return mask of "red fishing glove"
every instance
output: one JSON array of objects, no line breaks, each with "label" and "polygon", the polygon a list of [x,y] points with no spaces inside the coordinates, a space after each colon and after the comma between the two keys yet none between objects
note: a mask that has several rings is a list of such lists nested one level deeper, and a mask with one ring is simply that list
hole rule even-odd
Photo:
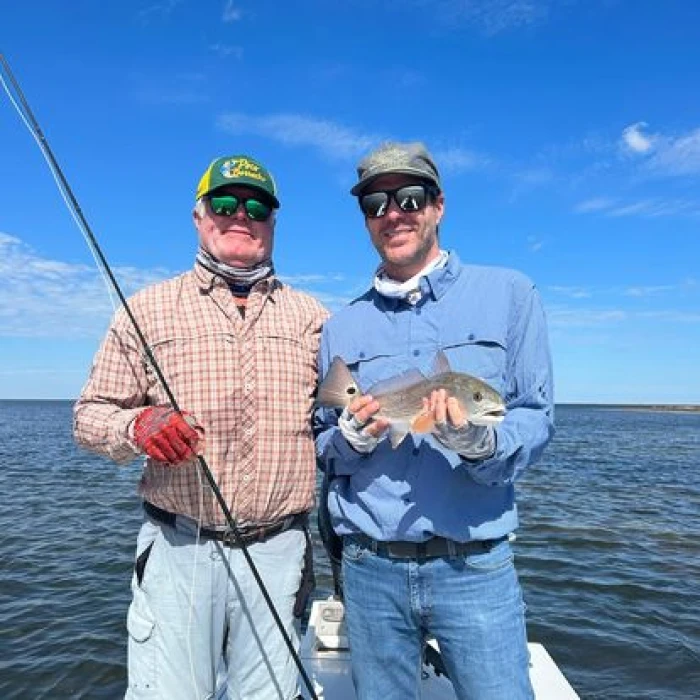
[{"label": "red fishing glove", "polygon": [[178,413],[169,407],[161,406],[151,406],[139,413],[134,422],[134,440],[144,453],[155,460],[173,465],[190,460],[196,455],[196,451],[201,435],[193,426],[197,426],[196,421],[186,412]]}]

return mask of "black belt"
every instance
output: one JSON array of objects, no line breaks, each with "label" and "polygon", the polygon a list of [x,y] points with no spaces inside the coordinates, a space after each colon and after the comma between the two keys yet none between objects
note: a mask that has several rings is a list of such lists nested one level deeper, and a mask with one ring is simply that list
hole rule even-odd
[{"label": "black belt", "polygon": [[413,559],[420,559],[459,556],[488,552],[495,546],[508,539],[507,535],[494,539],[469,541],[463,543],[441,537],[433,537],[423,542],[385,541],[374,540],[362,534],[355,534],[346,536],[348,540],[356,543],[368,549],[376,554],[390,558]]},{"label": "black belt", "polygon": [[[306,526],[308,519],[308,513],[298,513],[289,516],[275,523],[266,526],[242,528],[238,529],[239,538],[246,546],[264,541],[287,530]],[[199,535],[205,538],[218,540],[231,547],[239,547],[239,541],[233,534],[232,530],[228,528],[222,529],[215,529],[199,527]],[[143,506],[147,515],[156,521],[175,528],[177,515],[162,509],[147,501],[143,501]]]}]

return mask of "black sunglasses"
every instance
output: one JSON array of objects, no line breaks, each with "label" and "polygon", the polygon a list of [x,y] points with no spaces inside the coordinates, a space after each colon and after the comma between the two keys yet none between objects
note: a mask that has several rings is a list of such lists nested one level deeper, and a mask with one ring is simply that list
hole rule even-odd
[{"label": "black sunglasses", "polygon": [[364,215],[369,218],[379,218],[384,216],[387,212],[392,198],[403,212],[419,212],[425,207],[429,197],[433,201],[441,191],[435,185],[416,184],[403,186],[397,189],[372,192],[359,196],[359,205]]},{"label": "black sunglasses", "polygon": [[265,202],[255,197],[245,197],[229,194],[222,194],[208,196],[208,201],[213,213],[217,215],[230,217],[234,216],[240,205],[242,204],[248,218],[253,221],[259,222],[263,222],[268,220],[272,212],[272,206]]}]

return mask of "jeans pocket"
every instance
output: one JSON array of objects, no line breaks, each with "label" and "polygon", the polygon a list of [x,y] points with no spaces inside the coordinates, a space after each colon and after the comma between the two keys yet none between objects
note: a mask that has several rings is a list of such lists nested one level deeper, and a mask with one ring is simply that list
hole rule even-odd
[{"label": "jeans pocket", "polygon": [[343,550],[342,555],[344,559],[350,562],[360,562],[369,553],[367,549],[361,545],[358,544],[350,539],[345,539],[343,543]]},{"label": "jeans pocket", "polygon": [[148,545],[144,551],[137,557],[135,565],[134,572],[138,586],[141,586],[142,583],[146,565],[153,547],[153,542]]},{"label": "jeans pocket", "polygon": [[510,545],[507,541],[499,544],[487,551],[482,553],[469,555],[465,556],[465,565],[472,570],[485,572],[494,571],[511,566],[513,566],[514,557]]},{"label": "jeans pocket", "polygon": [[146,596],[142,593],[136,595],[129,608],[127,616],[127,629],[130,637],[137,643],[145,643],[151,636],[155,626],[155,620],[149,609],[145,605],[142,599]]}]

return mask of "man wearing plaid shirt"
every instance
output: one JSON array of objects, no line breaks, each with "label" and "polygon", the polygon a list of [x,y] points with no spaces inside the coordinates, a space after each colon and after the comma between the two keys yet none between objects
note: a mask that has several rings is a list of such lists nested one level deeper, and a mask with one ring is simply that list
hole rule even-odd
[{"label": "man wearing plaid shirt", "polygon": [[223,659],[230,699],[289,700],[298,694],[296,666],[241,552],[226,535],[226,520],[199,469],[197,454],[205,458],[290,637],[298,644],[292,615],[306,548],[305,522],[314,500],[315,458],[311,421],[320,330],[328,313],[316,300],[279,282],[271,260],[276,210],[279,206],[276,183],[267,169],[249,156],[237,155],[214,159],[199,182],[193,216],[200,242],[193,270],[138,292],[128,304],[183,413],[174,413],[124,310],[118,311],[98,353],[75,411],[75,438],[80,445],[122,464],[146,456],[139,492],[144,501],[145,518],[139,534],[128,619],[128,698],[180,698],[213,697]]}]

